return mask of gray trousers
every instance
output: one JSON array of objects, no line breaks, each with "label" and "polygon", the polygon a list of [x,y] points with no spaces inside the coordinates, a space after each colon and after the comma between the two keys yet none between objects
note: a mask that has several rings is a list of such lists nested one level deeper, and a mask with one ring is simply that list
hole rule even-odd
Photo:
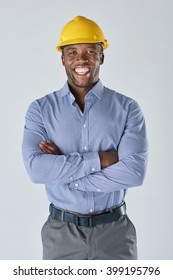
[{"label": "gray trousers", "polygon": [[61,222],[63,221],[58,221],[49,216],[47,222],[43,225],[41,233],[43,248],[43,259],[46,260],[114,260],[137,260],[137,252],[136,231],[134,225],[126,215],[121,217],[118,221],[110,223],[105,224],[101,224],[91,228],[77,226],[71,223]]}]

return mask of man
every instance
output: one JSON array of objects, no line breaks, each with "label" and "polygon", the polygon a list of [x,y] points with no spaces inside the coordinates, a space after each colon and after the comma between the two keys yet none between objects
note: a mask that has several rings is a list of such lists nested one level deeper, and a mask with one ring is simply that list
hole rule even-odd
[{"label": "man", "polygon": [[33,182],[45,184],[50,206],[50,214],[42,229],[43,259],[137,259],[136,231],[134,226],[127,216],[124,199],[128,188],[142,185],[145,175],[147,159],[147,145],[145,123],[142,113],[137,103],[130,98],[104,87],[99,79],[99,70],[104,61],[104,50],[109,46],[100,27],[94,22],[82,16],[77,16],[65,25],[61,32],[57,50],[62,52],[62,63],[65,68],[67,76],[67,82],[63,88],[32,102],[27,111],[23,143],[23,157],[27,171]]}]

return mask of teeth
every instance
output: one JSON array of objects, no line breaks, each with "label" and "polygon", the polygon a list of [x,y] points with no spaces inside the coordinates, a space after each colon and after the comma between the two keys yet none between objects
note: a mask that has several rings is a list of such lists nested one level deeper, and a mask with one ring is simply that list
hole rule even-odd
[{"label": "teeth", "polygon": [[89,70],[89,68],[85,68],[77,67],[79,68],[75,68],[75,72],[79,74],[86,74]]}]

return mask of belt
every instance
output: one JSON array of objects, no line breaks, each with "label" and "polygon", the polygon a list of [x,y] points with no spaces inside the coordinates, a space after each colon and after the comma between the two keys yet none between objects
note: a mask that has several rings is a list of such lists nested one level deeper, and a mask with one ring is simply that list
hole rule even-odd
[{"label": "belt", "polygon": [[126,214],[126,205],[124,201],[123,204],[106,212],[98,214],[90,215],[86,215],[84,216],[75,214],[67,211],[61,210],[57,208],[52,204],[50,204],[50,209],[49,207],[50,212],[50,216],[54,219],[66,222],[75,224],[77,226],[89,227],[93,227],[97,225],[98,224],[111,223],[111,222],[119,220],[120,217]]}]

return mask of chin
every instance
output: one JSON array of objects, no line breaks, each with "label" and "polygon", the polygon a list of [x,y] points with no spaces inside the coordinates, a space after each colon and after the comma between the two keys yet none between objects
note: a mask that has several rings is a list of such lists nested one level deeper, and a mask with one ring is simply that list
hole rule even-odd
[{"label": "chin", "polygon": [[74,81],[74,85],[81,88],[89,88],[93,86],[96,82],[97,81],[91,80],[93,81],[84,82],[80,82]]}]

